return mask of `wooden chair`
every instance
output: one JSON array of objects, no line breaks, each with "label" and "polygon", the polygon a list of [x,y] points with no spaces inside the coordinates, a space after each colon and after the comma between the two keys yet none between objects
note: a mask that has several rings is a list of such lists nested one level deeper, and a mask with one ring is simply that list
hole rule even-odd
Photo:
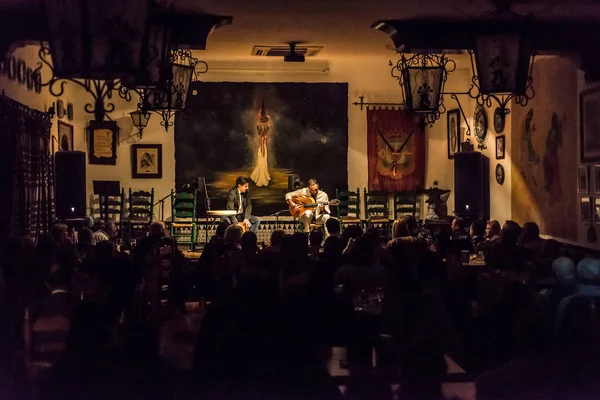
[{"label": "wooden chair", "polygon": [[37,381],[54,366],[63,354],[66,348],[66,343],[70,327],[70,320],[66,317],[62,315],[56,315],[41,317],[34,321],[32,321],[29,309],[25,309],[23,330],[24,340],[24,359],[28,380],[33,383]]},{"label": "wooden chair", "polygon": [[191,249],[194,250],[197,240],[197,225],[196,212],[197,190],[186,192],[176,192],[172,190],[171,192],[172,212],[171,237],[175,238],[178,244],[189,244]]},{"label": "wooden chair", "polygon": [[153,221],[154,188],[152,188],[150,192],[144,191],[135,191],[134,193],[130,187],[129,192],[129,235],[130,239],[138,239],[145,236],[149,226]]},{"label": "wooden chair", "polygon": [[376,191],[368,192],[365,187],[363,196],[365,221],[367,228],[374,227],[378,230],[383,237],[388,237],[390,232],[391,226],[389,215],[388,202],[388,191]]},{"label": "wooden chair", "polygon": [[362,225],[362,222],[360,218],[360,190],[358,187],[356,191],[342,190],[336,190],[336,198],[341,202],[337,207],[337,215],[340,225],[340,230],[344,230],[344,225]]},{"label": "wooden chair", "polygon": [[394,191],[393,196],[393,211],[392,219],[399,219],[405,216],[411,215],[412,216],[417,217],[418,212],[418,208],[416,191],[414,190],[412,191]]}]

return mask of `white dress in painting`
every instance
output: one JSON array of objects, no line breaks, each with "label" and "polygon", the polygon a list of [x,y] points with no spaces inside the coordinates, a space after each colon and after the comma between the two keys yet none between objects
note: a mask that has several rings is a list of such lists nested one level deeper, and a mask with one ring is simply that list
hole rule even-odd
[{"label": "white dress in painting", "polygon": [[256,122],[256,128],[258,135],[258,145],[256,159],[256,165],[250,175],[250,179],[254,182],[257,187],[268,186],[271,179],[268,169],[268,151],[267,140],[269,131],[271,128],[271,118],[266,113],[263,103]]}]

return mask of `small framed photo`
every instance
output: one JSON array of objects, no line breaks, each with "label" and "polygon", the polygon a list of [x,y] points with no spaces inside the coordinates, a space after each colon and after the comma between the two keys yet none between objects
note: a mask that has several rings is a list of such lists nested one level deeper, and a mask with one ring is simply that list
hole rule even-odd
[{"label": "small framed photo", "polygon": [[505,159],[505,137],[506,136],[502,135],[501,136],[497,136],[495,140],[496,142],[496,159],[501,160],[501,159]]},{"label": "small framed photo", "polygon": [[580,217],[581,222],[586,223],[590,223],[591,221],[591,204],[590,197],[581,197],[580,200]]},{"label": "small framed photo", "polygon": [[74,151],[74,130],[73,125],[68,124],[58,120],[58,135],[59,151]]},{"label": "small framed photo", "polygon": [[595,88],[580,92],[580,152],[581,163],[588,162],[600,161],[600,142],[597,128],[600,123],[600,88]]},{"label": "small framed photo", "polygon": [[453,159],[455,154],[460,151],[461,143],[461,122],[460,113],[459,109],[455,109],[447,112],[447,132],[448,154],[448,159]]},{"label": "small framed photo", "polygon": [[595,192],[596,194],[600,194],[600,165],[595,165],[594,168],[594,179],[595,187],[594,185]]},{"label": "small framed photo", "polygon": [[132,152],[131,156],[132,164],[132,178],[137,179],[162,179],[162,144],[135,144],[131,146]]},{"label": "small framed photo", "polygon": [[589,191],[589,184],[588,167],[586,166],[579,166],[578,169],[578,192],[581,193],[588,193]]}]

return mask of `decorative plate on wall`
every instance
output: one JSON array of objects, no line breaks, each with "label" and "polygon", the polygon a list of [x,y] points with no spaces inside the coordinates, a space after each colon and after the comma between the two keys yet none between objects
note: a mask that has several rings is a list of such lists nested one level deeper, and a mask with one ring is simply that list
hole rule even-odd
[{"label": "decorative plate on wall", "polygon": [[504,168],[501,164],[497,164],[495,172],[496,178],[497,183],[501,185],[503,185],[503,184],[505,180],[505,172]]},{"label": "decorative plate on wall", "polygon": [[478,143],[478,148],[481,150],[486,149],[485,142],[487,136],[488,126],[488,122],[486,113],[484,107],[478,106],[475,111],[474,121],[475,129],[475,133],[476,139]]},{"label": "decorative plate on wall", "polygon": [[494,129],[496,133],[500,133],[504,130],[505,126],[505,121],[506,115],[502,110],[500,107],[497,107],[494,112]]}]

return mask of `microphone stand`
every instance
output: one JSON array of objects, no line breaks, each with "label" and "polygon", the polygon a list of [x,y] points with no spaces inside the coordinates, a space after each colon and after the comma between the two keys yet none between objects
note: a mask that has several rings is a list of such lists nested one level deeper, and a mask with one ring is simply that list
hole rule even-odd
[{"label": "microphone stand", "polygon": [[281,213],[287,212],[289,211],[288,209],[284,209],[276,212],[270,215],[276,217],[276,229],[279,229],[279,217]]}]

